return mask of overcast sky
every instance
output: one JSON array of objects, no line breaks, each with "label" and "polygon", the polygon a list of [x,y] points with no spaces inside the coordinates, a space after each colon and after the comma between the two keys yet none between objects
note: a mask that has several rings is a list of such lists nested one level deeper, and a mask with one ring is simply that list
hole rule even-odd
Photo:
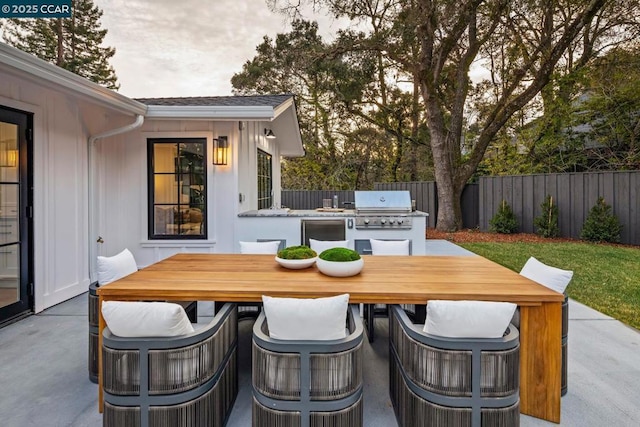
[{"label": "overcast sky", "polygon": [[[255,56],[255,49],[266,34],[274,38],[277,33],[287,32],[289,28],[283,17],[269,11],[264,0],[94,0],[95,4],[103,10],[102,28],[109,30],[104,43],[116,48],[116,55],[110,60],[116,71],[120,85],[120,93],[129,97],[165,97],[231,95],[231,78],[234,73],[241,71],[243,63]],[[317,16],[323,37],[328,36],[339,27],[331,18]]]}]

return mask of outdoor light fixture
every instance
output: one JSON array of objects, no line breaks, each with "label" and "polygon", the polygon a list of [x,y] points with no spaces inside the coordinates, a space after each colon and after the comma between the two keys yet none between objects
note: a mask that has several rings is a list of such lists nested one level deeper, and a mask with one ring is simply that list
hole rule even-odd
[{"label": "outdoor light fixture", "polygon": [[264,131],[265,137],[268,139],[275,139],[276,137],[276,136],[271,129],[269,129],[265,128]]},{"label": "outdoor light fixture", "polygon": [[228,165],[228,136],[221,136],[213,140],[214,147],[213,154],[213,165]]}]

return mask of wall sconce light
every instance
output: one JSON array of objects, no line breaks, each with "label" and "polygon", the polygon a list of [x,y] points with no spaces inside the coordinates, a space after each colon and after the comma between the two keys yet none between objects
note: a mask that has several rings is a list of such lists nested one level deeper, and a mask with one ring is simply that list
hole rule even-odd
[{"label": "wall sconce light", "polygon": [[213,154],[213,165],[228,165],[228,136],[221,136],[213,140],[214,147]]},{"label": "wall sconce light", "polygon": [[271,129],[269,129],[265,128],[264,131],[265,137],[268,139],[275,139],[276,137],[276,136]]}]

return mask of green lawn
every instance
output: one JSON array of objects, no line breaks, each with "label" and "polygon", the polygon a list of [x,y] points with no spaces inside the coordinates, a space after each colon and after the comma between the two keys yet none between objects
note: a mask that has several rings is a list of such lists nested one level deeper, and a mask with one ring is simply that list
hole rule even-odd
[{"label": "green lawn", "polygon": [[531,255],[542,262],[560,268],[574,271],[574,276],[567,289],[568,296],[578,301],[640,330],[640,248],[632,248],[582,243],[466,243],[458,245],[518,272]]}]

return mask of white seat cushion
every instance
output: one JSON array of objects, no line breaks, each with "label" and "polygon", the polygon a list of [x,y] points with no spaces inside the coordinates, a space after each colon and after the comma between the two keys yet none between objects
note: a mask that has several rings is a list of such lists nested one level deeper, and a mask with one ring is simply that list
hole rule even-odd
[{"label": "white seat cushion", "polygon": [[463,301],[432,300],[427,303],[427,315],[423,331],[433,335],[454,338],[498,338],[502,337],[508,326],[517,306],[516,304],[504,302]]},{"label": "white seat cushion", "polygon": [[564,270],[544,264],[533,257],[530,257],[521,270],[520,274],[525,277],[560,293],[564,293],[573,276],[573,271],[568,270]]},{"label": "white seat cushion", "polygon": [[393,241],[370,239],[372,255],[410,255],[409,246],[409,240],[401,240]]},{"label": "white seat cushion", "polygon": [[184,309],[179,304],[162,302],[139,302],[105,301],[102,305],[102,314],[109,329],[114,335],[122,337],[166,337],[179,336],[193,333],[194,329],[188,318]]},{"label": "white seat cushion", "polygon": [[269,329],[269,334],[271,338],[283,340],[332,340],[345,338],[347,335],[345,331],[349,294],[344,294],[333,297],[309,299],[262,297],[264,310]]},{"label": "white seat cushion", "polygon": [[309,239],[310,248],[319,254],[325,250],[332,248],[337,247],[349,248],[349,240],[324,241],[321,240]]},{"label": "white seat cushion", "polygon": [[97,276],[99,285],[105,285],[133,273],[137,271],[137,265],[135,259],[132,254],[128,249],[125,249],[117,255],[111,257],[97,256]]},{"label": "white seat cushion", "polygon": [[280,243],[280,241],[256,242],[250,242],[240,241],[240,254],[277,254]]}]

